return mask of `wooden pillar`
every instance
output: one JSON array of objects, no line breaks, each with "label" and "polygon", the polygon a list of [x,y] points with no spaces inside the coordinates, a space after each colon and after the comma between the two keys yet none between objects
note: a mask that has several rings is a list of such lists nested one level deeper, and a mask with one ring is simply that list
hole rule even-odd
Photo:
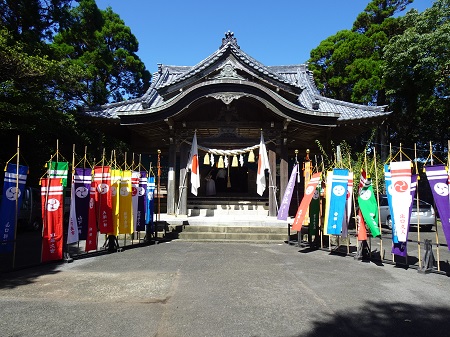
[{"label": "wooden pillar", "polygon": [[183,215],[187,215],[187,191],[188,191],[187,187],[189,182],[189,178],[187,172],[187,168],[186,170],[189,155],[190,147],[187,143],[182,143],[180,146],[180,173],[179,178],[180,176],[179,187],[179,195],[178,214]]},{"label": "wooden pillar", "polygon": [[279,203],[281,203],[281,201],[284,195],[286,188],[288,184],[289,177],[288,166],[288,152],[287,147],[285,142],[286,138],[282,138],[279,151],[280,155],[280,186]]},{"label": "wooden pillar", "polygon": [[277,203],[276,194],[277,190],[276,183],[276,152],[272,149],[268,149],[269,155],[268,157],[269,161],[270,172],[269,179],[269,216],[276,216],[277,214]]},{"label": "wooden pillar", "polygon": [[176,145],[173,140],[169,146],[169,154],[168,156],[169,166],[167,186],[167,214],[172,214],[172,215],[176,213],[176,189],[175,191],[176,185],[175,173],[176,165]]}]

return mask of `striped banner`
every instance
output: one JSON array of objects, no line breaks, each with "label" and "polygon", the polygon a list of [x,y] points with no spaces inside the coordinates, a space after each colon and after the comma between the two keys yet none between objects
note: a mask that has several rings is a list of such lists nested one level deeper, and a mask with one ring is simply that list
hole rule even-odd
[{"label": "striped banner", "polygon": [[56,162],[50,161],[48,165],[48,171],[47,173],[49,178],[61,179],[61,183],[63,187],[67,186],[68,169],[69,165],[68,162]]},{"label": "striped banner", "polygon": [[122,177],[120,184],[119,197],[119,234],[129,234],[133,233],[133,228],[132,195],[132,183],[131,181],[132,175],[131,171],[124,171]]},{"label": "striped banner", "polygon": [[92,182],[92,168],[75,168],[74,175],[75,203],[75,209],[78,231],[78,235],[80,240],[86,240],[87,236],[88,228],[89,204],[90,200],[90,190]]},{"label": "striped banner", "polygon": [[290,204],[292,199],[292,195],[294,190],[296,181],[298,174],[298,164],[296,164],[293,168],[290,178],[288,183],[278,212],[277,217],[278,220],[287,220]]},{"label": "striped banner", "polygon": [[56,178],[47,178],[41,179],[41,195],[43,219],[42,259],[42,262],[57,260],[61,260],[63,256],[63,221],[64,201],[62,179],[58,177]]},{"label": "striped banner", "polygon": [[449,189],[449,177],[447,169],[444,165],[436,165],[434,166],[426,166],[425,170],[430,187],[432,191],[433,196],[439,216],[441,220],[443,230],[448,246],[449,251],[450,249],[450,212]]},{"label": "striped banner", "polygon": [[109,166],[96,166],[94,169],[94,182],[96,190],[96,200],[97,204],[96,206],[98,226],[101,234],[107,234],[113,232],[112,210],[111,189],[110,187],[111,183],[111,174]]},{"label": "striped banner", "polygon": [[[154,176],[150,176],[148,177],[147,188],[147,200],[146,215],[146,219],[147,231],[153,232],[154,210],[154,193],[156,186],[155,182],[155,178]],[[150,225],[150,230],[149,228]]]},{"label": "striped banner", "polygon": [[117,169],[111,169],[111,191],[112,209],[112,213],[113,231],[107,234],[117,236],[119,232],[119,207],[120,209],[119,200],[119,194],[122,171]]},{"label": "striped banner", "polygon": [[133,229],[137,231],[136,227],[138,219],[138,210],[139,192],[140,176],[140,172],[134,171],[132,171],[131,184],[132,182],[132,216],[133,214],[132,220],[133,218],[132,223]]},{"label": "striped banner", "polygon": [[16,214],[21,207],[24,189],[26,182],[28,170],[28,167],[15,164],[8,163],[5,174],[3,187],[2,200],[0,208],[0,253],[9,253],[13,251],[14,247],[13,241],[15,240],[15,234],[16,230],[15,226],[16,220]]},{"label": "striped banner", "polygon": [[395,225],[396,235],[399,242],[406,242],[407,232],[409,224],[410,210],[410,206],[411,202],[410,198],[411,180],[411,161],[401,161],[399,162],[391,162],[390,166],[391,174],[392,207],[394,210],[393,216]]},{"label": "striped banner", "polygon": [[146,217],[147,194],[147,172],[141,170],[140,174],[140,178],[138,190],[138,201],[137,214],[135,228],[136,231],[145,231],[145,226],[146,222],[145,215]]}]

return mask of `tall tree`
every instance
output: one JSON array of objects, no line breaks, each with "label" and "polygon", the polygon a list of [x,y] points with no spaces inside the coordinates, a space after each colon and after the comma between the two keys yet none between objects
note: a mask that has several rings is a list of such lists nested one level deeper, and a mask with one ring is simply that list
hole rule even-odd
[{"label": "tall tree", "polygon": [[136,37],[132,34],[130,29],[110,7],[103,11],[98,8],[94,0],[80,0],[78,6],[71,11],[72,25],[55,36],[53,47],[55,54],[60,58],[67,58],[84,69],[85,75],[80,81],[80,85],[76,87],[66,88],[67,98],[72,99],[74,103],[92,106],[103,104],[109,101],[117,101],[142,95],[149,86],[150,76],[144,65],[137,55],[138,45]]},{"label": "tall tree", "polygon": [[402,20],[407,29],[400,35],[394,37],[386,47],[384,53],[385,60],[384,71],[389,102],[394,112],[394,119],[392,125],[392,135],[394,140],[411,144],[415,142],[433,141],[445,147],[450,136],[450,0],[436,0],[431,7],[420,14],[416,11],[409,12]]},{"label": "tall tree", "polygon": [[382,75],[383,57],[383,48],[387,45],[390,38],[402,31],[399,19],[392,16],[405,8],[413,0],[372,0],[367,6],[364,12],[359,14],[351,30],[343,30],[321,42],[319,46],[311,51],[310,68],[313,72],[319,89],[325,96],[343,100],[372,105],[386,105],[384,86],[384,81]]}]

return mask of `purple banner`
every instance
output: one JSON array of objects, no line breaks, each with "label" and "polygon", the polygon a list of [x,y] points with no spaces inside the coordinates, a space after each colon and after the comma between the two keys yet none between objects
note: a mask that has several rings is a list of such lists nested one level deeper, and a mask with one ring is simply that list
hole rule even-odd
[{"label": "purple banner", "polygon": [[[15,164],[8,163],[4,179],[2,200],[0,208],[0,253],[8,253],[12,252],[14,247],[13,242],[15,239],[15,232],[16,212],[20,209],[23,198],[23,194],[28,172],[28,167],[19,165],[19,167]],[[16,202],[18,207],[16,210]]]},{"label": "purple banner", "polygon": [[[410,223],[410,218],[408,221],[406,236],[406,241],[404,242],[393,242],[392,250],[392,254],[405,257],[407,256],[407,243],[409,231]],[[409,210],[409,219],[411,216],[411,214],[417,187],[417,174],[413,174],[411,177],[411,189],[410,187],[411,202]],[[393,217],[391,212],[391,218]]]},{"label": "purple banner", "polygon": [[442,225],[444,234],[448,245],[448,249],[450,250],[450,210],[448,177],[448,173],[444,165],[438,165],[434,166],[426,166],[425,170],[428,180],[439,215]]},{"label": "purple banner", "polygon": [[92,180],[92,168],[75,168],[74,177],[75,201],[75,211],[77,222],[79,237],[80,240],[87,240],[88,228],[89,207],[90,199],[90,191]]},{"label": "purple banner", "polygon": [[146,214],[147,196],[147,172],[143,171],[140,172],[140,177],[138,193],[138,200],[137,215],[136,222],[135,231],[145,231],[145,218]]},{"label": "purple banner", "polygon": [[277,217],[278,220],[287,220],[290,205],[296,181],[296,179],[298,175],[298,164],[296,164],[293,169],[287,186],[280,206]]}]

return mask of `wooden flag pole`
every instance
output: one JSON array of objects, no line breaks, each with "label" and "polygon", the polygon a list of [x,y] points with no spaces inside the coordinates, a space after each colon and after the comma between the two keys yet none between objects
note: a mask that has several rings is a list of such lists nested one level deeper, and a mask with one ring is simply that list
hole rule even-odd
[{"label": "wooden flag pole", "polygon": [[19,188],[19,173],[20,151],[20,135],[18,135],[17,141],[16,162],[16,183],[15,204],[15,219],[14,234],[13,255],[12,268],[14,269],[15,265],[16,249],[16,238],[17,234],[18,218],[18,214],[19,210],[18,210]]},{"label": "wooden flag pole", "polygon": [[[435,228],[436,246],[437,265],[437,268],[439,272],[440,270],[440,249],[438,232],[437,223],[436,224]],[[430,147],[431,165],[433,165],[433,155],[432,144],[430,140]],[[419,212],[419,200],[417,200],[417,209]],[[418,226],[418,232],[419,230],[419,224]],[[416,198],[419,199],[419,197]]]},{"label": "wooden flag pole", "polygon": [[[379,202],[379,197],[378,178],[377,162],[376,157],[376,149],[375,147],[373,148],[374,162],[375,175],[376,191],[376,195],[377,205],[381,204]],[[383,260],[384,258],[384,252],[383,245],[382,232],[380,214],[380,210],[379,206],[377,207],[378,215],[378,223],[380,234],[380,259]]]}]

